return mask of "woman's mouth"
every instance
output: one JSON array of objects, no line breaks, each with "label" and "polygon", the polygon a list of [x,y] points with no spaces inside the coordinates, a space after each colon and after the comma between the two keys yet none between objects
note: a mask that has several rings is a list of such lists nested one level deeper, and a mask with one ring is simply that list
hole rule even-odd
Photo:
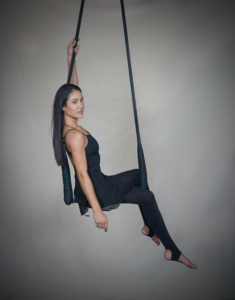
[{"label": "woman's mouth", "polygon": [[82,111],[78,111],[77,113],[81,113],[79,114],[83,113],[83,109]]}]

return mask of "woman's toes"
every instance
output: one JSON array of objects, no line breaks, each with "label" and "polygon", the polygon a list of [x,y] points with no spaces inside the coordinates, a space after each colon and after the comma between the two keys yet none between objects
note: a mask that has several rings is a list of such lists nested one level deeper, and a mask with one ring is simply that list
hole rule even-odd
[{"label": "woman's toes", "polygon": [[160,245],[160,241],[156,235],[155,233],[154,236],[153,235],[152,239],[158,246]]},{"label": "woman's toes", "polygon": [[194,264],[192,262],[191,268],[193,269],[197,269],[198,267]]},{"label": "woman's toes", "polygon": [[181,254],[178,261],[184,264],[191,269],[191,268],[193,269],[197,269],[197,266],[194,264],[187,258],[185,256],[182,252]]},{"label": "woman's toes", "polygon": [[[149,233],[149,228],[146,226],[144,226],[141,231],[141,233],[147,236]],[[160,245],[160,241],[155,233],[154,236],[153,235],[152,239],[158,246]]]}]

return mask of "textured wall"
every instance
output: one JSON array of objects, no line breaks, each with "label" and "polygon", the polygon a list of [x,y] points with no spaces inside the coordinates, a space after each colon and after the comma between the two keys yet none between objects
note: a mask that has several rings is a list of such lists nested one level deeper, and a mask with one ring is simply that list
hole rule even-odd
[{"label": "textured wall", "polygon": [[[126,12],[140,126],[148,173],[150,188],[154,193],[170,233],[178,246],[199,268],[193,271],[180,264],[164,261],[164,246],[157,247],[151,240],[140,233],[143,224],[138,208],[133,205],[122,205],[116,210],[108,212],[109,228],[107,234],[95,227],[91,210],[89,218],[81,217],[77,205],[64,206],[61,172],[54,159],[50,133],[51,109],[54,95],[59,86],[67,81],[66,48],[68,43],[74,35],[80,3],[74,0],[13,0],[1,2],[0,20],[1,42],[0,54],[1,86],[1,191],[0,228],[1,286],[0,299],[35,300],[42,299],[61,300],[68,299],[97,300],[234,299],[233,275],[235,243],[234,239],[235,157],[234,114],[235,110],[234,89],[235,62],[234,7],[233,1],[167,1],[126,0]],[[80,49],[77,59],[78,74],[86,105],[84,117],[80,124],[99,140],[102,172],[109,175],[137,167],[135,134],[120,8],[118,0],[86,0],[80,37]]]}]

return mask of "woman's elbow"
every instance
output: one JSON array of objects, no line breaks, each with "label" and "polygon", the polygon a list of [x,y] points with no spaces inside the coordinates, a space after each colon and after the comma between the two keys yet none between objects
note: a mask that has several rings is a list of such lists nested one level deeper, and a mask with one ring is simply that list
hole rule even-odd
[{"label": "woman's elbow", "polygon": [[77,174],[77,176],[80,182],[83,181],[84,181],[88,178],[88,174],[86,170],[80,170],[76,172]]}]

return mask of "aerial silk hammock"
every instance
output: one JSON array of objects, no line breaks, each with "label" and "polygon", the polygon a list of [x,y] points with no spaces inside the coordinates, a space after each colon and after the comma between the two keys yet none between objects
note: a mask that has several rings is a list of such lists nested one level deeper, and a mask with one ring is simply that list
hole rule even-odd
[{"label": "aerial silk hammock", "polygon": [[[136,131],[137,141],[137,145],[138,161],[140,176],[140,188],[144,189],[149,190],[147,179],[147,174],[145,162],[144,155],[141,142],[137,112],[137,109],[135,95],[133,78],[130,54],[128,37],[126,21],[124,2],[123,0],[120,0],[122,16],[126,49],[128,67],[129,71],[130,83],[132,98],[134,117]],[[64,200],[65,204],[69,205],[76,202],[73,196],[71,181],[70,172],[67,156],[66,157],[66,161],[62,168],[62,173],[64,189]],[[77,26],[75,38],[76,44],[74,45],[74,49],[77,45],[77,42],[81,25],[83,11],[85,0],[81,1],[80,9]],[[75,52],[73,51],[71,63],[67,81],[68,85],[71,80],[75,58]]]}]

